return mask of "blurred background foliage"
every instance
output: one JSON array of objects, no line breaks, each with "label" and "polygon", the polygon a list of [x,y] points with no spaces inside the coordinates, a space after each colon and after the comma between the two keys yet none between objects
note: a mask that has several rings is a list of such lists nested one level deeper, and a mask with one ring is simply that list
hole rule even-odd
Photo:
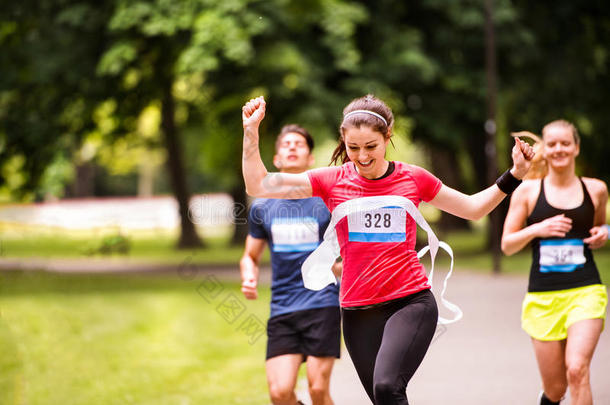
[{"label": "blurred background foliage", "polygon": [[[40,201],[71,197],[174,194],[182,214],[180,246],[197,246],[200,242],[186,211],[192,193],[227,192],[237,204],[247,202],[241,175],[241,133],[240,108],[247,99],[263,94],[268,99],[268,112],[262,128],[263,156],[270,169],[274,138],[283,124],[296,122],[310,129],[318,145],[317,166],[327,165],[336,137],[343,107],[353,98],[372,92],[388,102],[396,114],[395,145],[390,157],[425,166],[449,185],[471,193],[486,185],[485,135],[487,85],[485,67],[485,8],[482,0],[423,0],[418,2],[322,0],[154,0],[150,1],[116,0],[27,0],[0,3],[0,200],[5,201]],[[562,117],[575,122],[583,137],[579,173],[610,180],[608,120],[605,96],[609,92],[610,2],[494,0],[493,16],[498,72],[496,159],[501,172],[508,167],[511,131],[526,130],[538,133],[546,122]],[[234,241],[241,242],[246,229],[237,226]]]}]

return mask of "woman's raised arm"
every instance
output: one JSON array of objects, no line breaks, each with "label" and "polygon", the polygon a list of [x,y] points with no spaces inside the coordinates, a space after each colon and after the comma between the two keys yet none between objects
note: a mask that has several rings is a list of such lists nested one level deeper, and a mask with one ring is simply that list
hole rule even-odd
[{"label": "woman's raised arm", "polygon": [[[443,185],[435,197],[429,202],[434,206],[453,215],[470,220],[477,220],[488,214],[506,197],[507,193],[502,191],[498,184],[494,184],[486,189],[472,195],[467,195],[447,186]],[[534,153],[531,146],[515,137],[515,144],[512,150],[513,167],[510,172],[503,175],[503,180],[516,181],[521,180],[529,170]]]},{"label": "woman's raised arm", "polygon": [[259,147],[259,126],[265,115],[266,104],[263,97],[258,97],[247,102],[242,108],[242,118],[244,131],[243,146],[242,169],[247,194],[253,197],[292,199],[307,198],[312,196],[312,189],[307,172],[297,174],[287,173],[268,173],[261,159]]}]

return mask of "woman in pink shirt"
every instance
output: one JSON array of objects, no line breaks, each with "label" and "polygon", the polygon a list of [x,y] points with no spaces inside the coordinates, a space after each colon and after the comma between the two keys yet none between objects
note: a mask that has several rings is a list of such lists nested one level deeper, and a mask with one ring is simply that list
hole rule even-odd
[{"label": "woman in pink shirt", "polygon": [[[345,342],[360,379],[370,399],[376,404],[408,404],[405,388],[423,358],[436,329],[438,311],[426,273],[415,252],[416,222],[399,207],[386,206],[378,209],[351,214],[337,223],[336,231],[343,262],[340,297]],[[258,128],[265,114],[265,100],[261,97],[250,100],[242,109],[244,133],[243,150],[243,174],[248,194],[255,197],[292,199],[320,196],[331,212],[346,201],[364,197],[387,196],[403,196],[417,206],[422,200],[459,217],[475,220],[485,216],[519,185],[529,168],[533,152],[530,146],[516,138],[512,151],[513,167],[502,175],[494,185],[474,195],[466,195],[447,186],[425,169],[401,162],[392,162],[385,159],[386,148],[391,138],[394,119],[390,108],[382,101],[370,95],[354,100],[344,109],[339,144],[333,155],[333,162],[341,161],[342,165],[312,170],[300,174],[268,173],[260,157],[258,142]]]}]

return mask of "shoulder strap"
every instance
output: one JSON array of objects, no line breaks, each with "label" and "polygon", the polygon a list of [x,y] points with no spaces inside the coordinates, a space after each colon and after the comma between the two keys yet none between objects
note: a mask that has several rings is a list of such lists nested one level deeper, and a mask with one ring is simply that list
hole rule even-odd
[{"label": "shoulder strap", "polygon": [[587,188],[582,177],[579,177],[579,179],[581,183],[583,191],[583,204],[586,202],[590,203],[591,206],[594,206],[593,201]]}]

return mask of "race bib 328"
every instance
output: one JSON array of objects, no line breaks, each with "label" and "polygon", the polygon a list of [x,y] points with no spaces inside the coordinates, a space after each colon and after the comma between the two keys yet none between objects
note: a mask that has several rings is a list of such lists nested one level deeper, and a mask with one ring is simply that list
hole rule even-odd
[{"label": "race bib 328", "polygon": [[390,206],[364,212],[358,212],[348,215],[349,241],[356,242],[404,242],[406,239],[406,213],[404,209]]}]

